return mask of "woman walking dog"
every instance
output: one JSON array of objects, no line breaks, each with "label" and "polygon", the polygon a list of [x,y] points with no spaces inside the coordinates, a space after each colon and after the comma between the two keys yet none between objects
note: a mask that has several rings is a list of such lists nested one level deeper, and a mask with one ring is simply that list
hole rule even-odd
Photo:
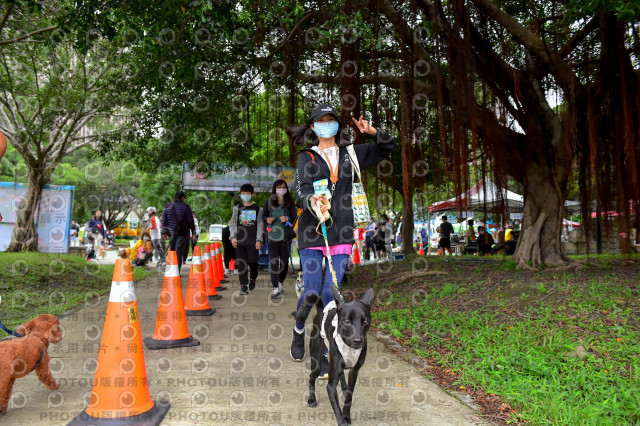
[{"label": "woman walking dog", "polygon": [[[331,261],[338,287],[342,281],[354,240],[354,219],[352,207],[352,175],[354,171],[353,162],[357,161],[361,170],[374,165],[389,155],[395,146],[393,138],[383,130],[374,128],[361,116],[359,120],[353,119],[360,132],[373,137],[373,141],[353,146],[357,158],[351,158],[346,147],[351,143],[346,124],[341,122],[335,109],[331,105],[323,104],[316,107],[305,125],[287,129],[288,136],[296,144],[312,143],[313,147],[302,149],[298,156],[295,189],[296,198],[303,209],[298,226],[298,245],[304,277],[304,292],[298,301],[298,310],[309,293],[321,294],[325,306],[334,299],[331,292],[333,277],[328,266],[323,285],[322,278],[322,259],[328,257],[327,262]],[[305,334],[304,327],[311,306],[303,318],[298,318],[293,330],[290,351],[291,357],[296,361],[302,361],[305,355]],[[328,211],[330,218],[321,224],[314,211],[318,206],[323,214]],[[328,370],[326,355],[322,361],[322,378]],[[321,229],[321,225],[326,225],[326,243]]]}]

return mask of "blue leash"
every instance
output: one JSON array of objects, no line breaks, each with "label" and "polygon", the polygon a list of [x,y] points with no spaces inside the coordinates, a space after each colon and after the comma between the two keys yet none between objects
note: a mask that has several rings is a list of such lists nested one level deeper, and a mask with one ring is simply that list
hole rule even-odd
[{"label": "blue leash", "polygon": [[[16,337],[20,338],[24,336],[14,331],[9,329],[0,321],[0,329],[13,336]],[[39,359],[35,365],[32,371],[38,366],[43,357],[45,351],[41,351],[41,354]]]},{"label": "blue leash", "polygon": [[7,333],[15,337],[19,337],[17,338],[23,337],[23,336],[16,332],[11,330],[4,326],[4,325],[0,320],[0,329],[1,329]]}]

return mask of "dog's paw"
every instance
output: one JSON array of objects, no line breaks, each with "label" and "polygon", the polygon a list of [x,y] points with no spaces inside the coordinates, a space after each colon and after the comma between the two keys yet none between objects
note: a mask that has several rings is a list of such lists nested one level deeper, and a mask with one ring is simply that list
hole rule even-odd
[{"label": "dog's paw", "polygon": [[316,407],[317,407],[318,403],[316,399],[309,398],[308,401],[308,406],[313,408]]},{"label": "dog's paw", "polygon": [[345,416],[344,423],[344,425],[351,425],[351,417],[349,416]]},{"label": "dog's paw", "polygon": [[47,386],[48,389],[53,391],[59,389],[60,385],[61,384],[54,382],[50,382],[52,383],[48,383]]}]

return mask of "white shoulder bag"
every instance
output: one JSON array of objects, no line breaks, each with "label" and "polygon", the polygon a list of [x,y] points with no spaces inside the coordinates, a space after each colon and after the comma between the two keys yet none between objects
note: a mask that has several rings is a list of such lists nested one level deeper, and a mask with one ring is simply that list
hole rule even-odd
[{"label": "white shoulder bag", "polygon": [[[358,160],[353,145],[351,144],[346,147],[355,173],[352,173],[352,207],[354,219],[354,229],[364,228],[368,225],[370,216],[367,197],[361,178],[361,173]],[[358,174],[358,182],[355,182],[355,174]]]}]

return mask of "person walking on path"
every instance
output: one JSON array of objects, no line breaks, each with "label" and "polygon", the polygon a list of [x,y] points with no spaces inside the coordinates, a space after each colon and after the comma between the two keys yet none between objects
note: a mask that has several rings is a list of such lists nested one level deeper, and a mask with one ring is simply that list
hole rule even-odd
[{"label": "person walking on path", "polygon": [[447,220],[447,216],[443,214],[442,218],[442,222],[439,228],[439,244],[438,248],[442,249],[442,253],[445,254],[446,250],[448,250],[449,254],[452,254],[451,248],[451,244],[450,235],[454,232],[453,227]]},{"label": "person walking on path", "polygon": [[103,219],[102,212],[97,209],[93,216],[88,223],[85,229],[85,236],[92,246],[88,251],[86,260],[95,259],[106,239],[106,231]]},{"label": "person walking on path", "polygon": [[283,291],[283,284],[287,276],[290,251],[291,234],[293,233],[292,225],[297,215],[297,211],[285,180],[279,179],[274,182],[272,189],[272,194],[266,201],[263,210],[263,218],[267,232],[267,242],[270,259],[270,269],[271,281],[273,288],[271,295],[272,300],[282,297]]},{"label": "person walking on path", "polygon": [[[383,130],[374,128],[361,116],[353,121],[360,132],[373,137],[373,141],[353,146],[357,158],[351,158],[346,147],[350,142],[345,123],[340,122],[338,113],[331,105],[323,104],[316,107],[312,112],[309,121],[303,126],[287,128],[287,133],[293,143],[304,144],[311,141],[313,147],[302,149],[298,156],[295,183],[295,195],[303,210],[299,218],[298,231],[298,244],[304,276],[304,291],[298,301],[298,309],[303,304],[306,297],[311,293],[322,296],[325,306],[333,300],[330,288],[333,284],[332,275],[328,267],[323,286],[322,277],[322,262],[327,253],[326,245],[328,245],[338,285],[341,283],[354,241],[354,218],[351,201],[352,187],[353,162],[358,161],[361,170],[371,167],[389,155],[395,146],[395,140]],[[305,355],[305,318],[300,318],[293,327],[290,354],[294,361],[302,361]],[[320,223],[314,212],[321,195],[329,199],[331,206],[321,205],[322,213],[329,211],[332,219],[326,222],[327,243],[319,229]],[[328,365],[326,355],[322,361],[321,377],[325,377]]]},{"label": "person walking on path", "polygon": [[185,201],[185,193],[181,190],[177,190],[174,201],[165,205],[163,211],[161,224],[163,239],[169,239],[169,250],[175,250],[177,256],[179,271],[183,262],[184,252],[189,248],[189,233],[195,236],[195,225],[193,221],[193,213],[189,205]]},{"label": "person walking on path", "polygon": [[154,257],[159,263],[164,263],[166,254],[165,252],[166,248],[164,242],[162,238],[162,231],[160,220],[157,216],[156,207],[148,207],[146,211],[149,216],[149,227],[148,231],[150,235],[152,247],[153,247]]},{"label": "person walking on path", "polygon": [[242,202],[234,207],[232,217],[230,223],[230,238],[233,246],[236,250],[236,268],[238,269],[241,288],[241,294],[245,295],[254,289],[258,273],[258,259],[261,242],[263,238],[263,231],[264,225],[262,217],[262,209],[250,200],[254,192],[254,187],[250,184],[243,184],[240,189],[240,194]]}]

